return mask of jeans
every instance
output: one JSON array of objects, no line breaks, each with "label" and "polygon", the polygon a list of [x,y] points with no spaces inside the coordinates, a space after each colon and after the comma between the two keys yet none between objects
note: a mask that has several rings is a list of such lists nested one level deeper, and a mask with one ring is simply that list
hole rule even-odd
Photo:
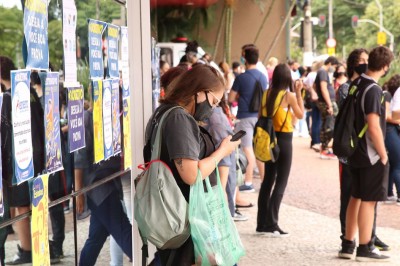
[{"label": "jeans", "polygon": [[265,175],[260,189],[258,201],[257,230],[261,231],[267,229],[271,229],[278,225],[279,214],[279,210],[284,193],[287,185],[291,167],[292,159],[292,149],[293,151],[292,143],[293,133],[288,133],[276,132],[280,150],[279,159],[275,162],[270,161],[265,163]]},{"label": "jeans", "polygon": [[319,110],[315,103],[314,104],[312,108],[312,122],[311,131],[312,145],[321,143],[320,137],[321,121],[321,115]]},{"label": "jeans", "polygon": [[89,235],[81,252],[79,264],[81,266],[90,266],[95,265],[98,256],[108,236],[112,235],[118,244],[129,258],[132,259],[132,227],[127,216],[124,211],[120,199],[118,191],[114,191],[98,206],[87,196],[88,206],[91,211],[89,230]]},{"label": "jeans", "polygon": [[388,196],[394,196],[393,189],[393,183],[396,187],[397,194],[400,195],[400,136],[396,126],[389,124],[387,126],[385,142],[388,153],[390,168],[389,173],[389,177]]}]

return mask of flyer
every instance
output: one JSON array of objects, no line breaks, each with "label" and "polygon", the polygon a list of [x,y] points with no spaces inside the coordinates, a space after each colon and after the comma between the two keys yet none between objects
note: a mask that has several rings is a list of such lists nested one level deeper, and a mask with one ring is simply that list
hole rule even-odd
[{"label": "flyer", "polygon": [[104,159],[104,149],[103,126],[103,117],[102,113],[103,103],[103,80],[92,80],[93,94],[93,122],[94,144],[94,163],[98,163]]},{"label": "flyer", "polygon": [[68,114],[68,134],[69,152],[71,153],[84,147],[85,147],[85,140],[84,117],[84,94],[83,87],[77,87],[73,88],[68,88],[68,100],[67,104]]},{"label": "flyer", "polygon": [[45,105],[44,112],[45,136],[45,149],[46,153],[45,155],[46,159],[45,163],[46,173],[49,174],[63,169],[61,148],[60,125],[59,96],[59,72],[50,72],[46,74],[45,82],[44,101]]},{"label": "flyer", "polygon": [[121,61],[122,67],[122,97],[125,98],[129,96],[130,95],[129,80],[129,51],[128,32],[128,28],[126,27],[121,27]]},{"label": "flyer", "polygon": [[63,38],[64,60],[64,84],[77,84],[77,71],[76,48],[76,35],[77,15],[77,11],[74,0],[62,0],[63,12]]},{"label": "flyer", "polygon": [[15,71],[11,71],[11,86],[12,108],[13,147],[14,165],[14,174],[17,185],[33,177],[34,176],[33,155],[32,143],[31,126],[30,95],[30,70],[17,70]]},{"label": "flyer", "polygon": [[32,191],[32,207],[31,228],[32,250],[32,265],[50,265],[49,245],[48,228],[48,183],[49,175],[48,174],[37,177],[33,182]]},{"label": "flyer", "polygon": [[111,80],[107,79],[103,81],[103,117],[104,151],[104,159],[107,159],[113,156],[113,140],[112,117],[112,99]]},{"label": "flyer", "polygon": [[121,151],[121,132],[120,107],[120,103],[119,98],[120,100],[119,84],[120,80],[118,79],[113,79],[112,82],[112,119],[113,141],[113,145],[114,155],[118,155]]},{"label": "flyer", "polygon": [[123,143],[124,151],[123,149],[124,161],[124,169],[130,169],[132,165],[132,161],[131,140],[130,119],[130,97],[127,97],[123,99]]},{"label": "flyer", "polygon": [[104,76],[103,51],[102,48],[103,47],[102,42],[102,35],[107,25],[107,23],[100,21],[89,19],[88,22],[88,33],[89,55],[89,59],[90,75],[91,79],[101,78],[101,80]]},{"label": "flyer", "polygon": [[107,47],[108,49],[107,54],[108,62],[107,66],[108,72],[108,77],[113,78],[119,78],[118,56],[119,54],[119,27],[115,25],[109,24],[108,23],[107,30]]},{"label": "flyer", "polygon": [[[4,206],[3,189],[3,182],[0,182],[0,217],[3,217],[4,213]],[[2,179],[2,157],[1,148],[0,151],[0,176]],[[0,93],[0,110],[2,109],[3,97],[3,93]],[[1,115],[0,117],[0,130],[1,128]],[[1,138],[1,129],[0,131],[0,140]]]},{"label": "flyer", "polygon": [[48,37],[48,0],[29,0],[25,1],[24,18],[24,33],[26,41],[27,49],[27,54],[26,69],[49,69],[49,60]]}]

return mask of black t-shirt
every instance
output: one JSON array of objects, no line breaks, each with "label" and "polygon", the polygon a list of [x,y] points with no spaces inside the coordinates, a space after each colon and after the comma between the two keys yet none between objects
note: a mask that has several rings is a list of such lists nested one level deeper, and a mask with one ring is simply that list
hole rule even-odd
[{"label": "black t-shirt", "polygon": [[[380,115],[380,126],[384,137],[385,136],[386,130],[386,116],[385,101],[382,89],[372,78],[364,74],[362,74],[360,78],[354,81],[358,88],[356,110],[356,120],[355,122],[356,132],[361,132],[367,120],[367,115],[374,113]],[[350,165],[354,167],[367,167],[375,164],[381,158],[375,148],[368,130],[367,130],[364,136],[359,140],[358,145],[353,155],[349,159]]]},{"label": "black t-shirt", "polygon": [[321,82],[323,81],[327,82],[327,88],[329,93],[330,99],[334,101],[335,99],[335,92],[330,80],[328,72],[325,69],[321,68],[317,73],[315,81],[316,88],[316,92],[318,96],[318,101],[323,102],[325,102],[325,100],[322,95],[321,88]]}]

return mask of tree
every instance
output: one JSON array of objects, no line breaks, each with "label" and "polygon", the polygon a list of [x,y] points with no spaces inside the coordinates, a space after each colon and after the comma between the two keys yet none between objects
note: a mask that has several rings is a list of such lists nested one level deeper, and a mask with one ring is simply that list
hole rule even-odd
[{"label": "tree", "polygon": [[21,11],[15,7],[9,9],[0,6],[0,55],[7,56],[11,58],[17,66],[21,66],[22,62],[21,58],[22,58],[21,52],[23,33],[23,15]]}]

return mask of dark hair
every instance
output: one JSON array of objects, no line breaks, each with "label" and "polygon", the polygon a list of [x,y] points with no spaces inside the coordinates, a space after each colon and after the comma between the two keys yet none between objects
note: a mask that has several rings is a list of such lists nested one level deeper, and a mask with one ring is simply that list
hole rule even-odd
[{"label": "dark hair", "polygon": [[245,50],[251,48],[258,48],[253,44],[246,44],[242,46],[242,50]]},{"label": "dark hair", "polygon": [[332,56],[330,56],[325,60],[324,65],[328,65],[330,63],[332,65],[338,65],[339,63],[339,62],[336,57]]},{"label": "dark hair", "polygon": [[383,86],[383,89],[388,91],[391,95],[393,97],[395,93],[400,86],[400,75],[398,74],[396,74],[390,78]]},{"label": "dark hair", "polygon": [[239,67],[240,65],[241,64],[237,62],[233,62],[232,65],[232,69],[235,69]]},{"label": "dark hair", "polygon": [[189,104],[193,98],[192,97],[197,93],[203,91],[216,91],[225,90],[226,85],[223,77],[217,70],[210,66],[202,64],[198,64],[189,70],[182,74],[171,83],[167,91],[164,99],[160,100],[161,103],[172,104],[182,103],[185,106]]},{"label": "dark hair", "polygon": [[372,71],[378,71],[382,70],[385,66],[390,66],[390,64],[394,58],[393,54],[388,48],[383,46],[379,46],[379,47],[374,48],[369,55],[368,65],[368,69]]},{"label": "dark hair", "polygon": [[257,64],[259,57],[259,50],[256,48],[249,48],[245,50],[245,52],[244,56],[247,63],[253,65]]},{"label": "dark hair", "polygon": [[38,72],[36,71],[32,71],[30,77],[32,86],[35,85],[41,85],[41,80]]},{"label": "dark hair", "polygon": [[0,79],[5,79],[3,80],[10,81],[11,79],[11,75],[10,71],[15,70],[16,70],[16,68],[12,60],[8,57],[4,56],[0,56]]},{"label": "dark hair", "polygon": [[288,89],[292,89],[293,83],[291,72],[291,71],[288,65],[286,64],[281,63],[276,66],[273,72],[272,79],[270,86],[268,90],[268,96],[266,105],[267,109],[267,113],[268,115],[272,115],[274,111],[275,103],[277,97],[280,91]]},{"label": "dark hair", "polygon": [[303,66],[299,66],[298,70],[301,77],[305,76],[307,70]]},{"label": "dark hair", "polygon": [[166,71],[162,77],[161,76],[160,83],[163,88],[166,93],[168,87],[175,78],[176,78],[188,70],[188,65],[184,64],[182,64],[175,67],[170,68],[167,72]]},{"label": "dark hair", "polygon": [[198,41],[193,40],[195,41],[188,42],[187,45],[186,50],[185,48],[185,53],[192,52],[193,52],[197,53],[198,51],[198,46],[199,46],[197,42]]},{"label": "dark hair", "polygon": [[353,76],[355,67],[359,65],[359,62],[361,54],[364,53],[368,54],[368,52],[367,50],[363,48],[359,48],[352,51],[349,55],[349,56],[347,60],[347,75],[350,79]]},{"label": "dark hair", "polygon": [[[336,78],[340,76],[338,76],[339,70],[340,67],[344,67],[345,71],[346,71],[346,66],[343,64],[339,63],[336,68],[335,72],[334,73],[334,77]],[[344,75],[346,75],[346,72],[345,73]]]}]

